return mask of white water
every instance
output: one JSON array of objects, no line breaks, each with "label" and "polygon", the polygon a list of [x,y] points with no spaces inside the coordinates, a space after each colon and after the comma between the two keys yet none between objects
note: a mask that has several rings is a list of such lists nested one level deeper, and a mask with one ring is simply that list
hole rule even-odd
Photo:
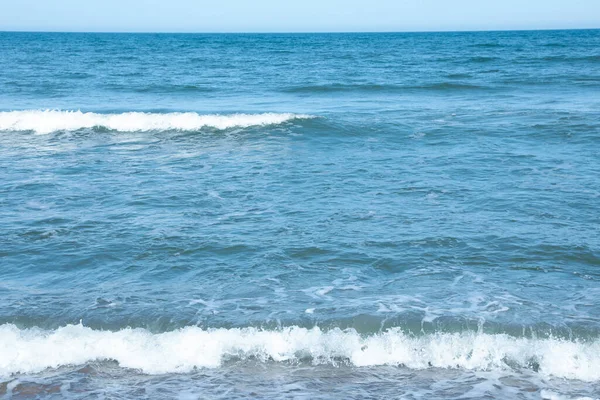
[{"label": "white water", "polygon": [[101,114],[89,112],[48,110],[29,110],[25,111],[16,111],[0,112],[0,131],[32,131],[38,134],[46,134],[58,131],[73,131],[85,128],[101,127],[106,129],[124,132],[176,130],[185,131],[193,131],[205,128],[226,129],[279,124],[297,119],[306,119],[314,117],[308,115],[285,113],[239,114],[222,115],[214,114],[201,115],[193,112],[177,113],[155,113],[129,112],[117,114]]},{"label": "white water", "polygon": [[225,360],[255,358],[262,361],[289,362],[309,361],[315,364],[338,364],[346,362],[356,366],[401,365],[414,369],[439,368],[458,368],[472,370],[507,370],[511,368],[529,368],[533,360],[539,365],[539,373],[546,376],[593,381],[600,381],[600,340],[584,343],[555,339],[534,339],[472,333],[448,334],[441,333],[416,337],[408,335],[397,329],[365,337],[352,330],[339,330],[323,331],[318,328],[309,329],[294,327],[273,331],[266,331],[253,328],[204,330],[195,326],[155,335],[143,329],[125,329],[117,332],[93,330],[81,325],[71,325],[52,331],[36,329],[20,329],[10,324],[0,325],[0,377],[16,373],[32,373],[65,365],[82,365],[93,360],[116,360],[121,367],[137,369],[149,374],[190,372],[195,368],[217,368]]}]

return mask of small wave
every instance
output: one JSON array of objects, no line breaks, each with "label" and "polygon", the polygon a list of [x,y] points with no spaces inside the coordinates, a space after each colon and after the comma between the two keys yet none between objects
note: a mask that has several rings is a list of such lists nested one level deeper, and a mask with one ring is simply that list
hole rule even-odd
[{"label": "small wave", "polygon": [[541,58],[542,61],[557,62],[575,62],[579,61],[596,63],[594,62],[600,62],[600,55],[577,56],[577,57],[562,55],[554,55],[550,56],[546,56]]},{"label": "small wave", "polygon": [[443,91],[449,90],[447,91],[456,90],[473,90],[486,89],[482,86],[461,83],[449,82],[442,82],[440,83],[436,83],[428,85],[416,86],[410,87],[413,89],[434,90]]},{"label": "small wave", "polygon": [[473,77],[473,76],[467,73],[452,73],[447,75],[447,77],[451,79],[468,79]]},{"label": "small wave", "polygon": [[70,73],[65,73],[60,77],[67,79],[75,80],[79,80],[86,79],[94,77],[94,75],[90,73],[72,72],[68,72]]},{"label": "small wave", "polygon": [[337,92],[362,91],[369,92],[377,92],[391,90],[397,90],[403,88],[400,86],[385,84],[328,84],[324,85],[315,85],[297,86],[284,89],[282,91],[286,93],[315,93],[324,92],[322,93]]},{"label": "small wave", "polygon": [[471,45],[468,47],[485,48],[493,48],[504,47],[504,45],[497,43],[479,43]]},{"label": "small wave", "polygon": [[563,43],[545,43],[547,44],[543,44],[542,47],[549,47],[560,48],[564,48],[568,47],[568,45]]},{"label": "small wave", "polygon": [[473,57],[468,61],[472,62],[477,63],[487,63],[495,61],[499,60],[498,59],[497,57],[475,56],[477,57]]},{"label": "small wave", "polygon": [[439,83],[419,85],[390,85],[392,84],[380,85],[376,84],[370,85],[347,85],[337,84],[325,85],[301,86],[284,89],[283,92],[290,93],[311,93],[316,94],[321,93],[344,92],[395,92],[421,90],[461,90],[484,89],[481,86],[451,82],[443,82]]},{"label": "small wave", "polygon": [[280,124],[297,119],[307,119],[315,117],[308,115],[285,113],[239,114],[222,115],[214,114],[201,115],[193,112],[175,113],[157,113],[129,112],[117,114],[101,114],[89,112],[48,110],[32,110],[28,111],[18,111],[0,112],[0,131],[32,131],[38,134],[46,134],[59,131],[74,131],[86,128],[100,128],[122,132],[175,130],[182,131],[195,131],[204,128],[211,128],[220,130]]},{"label": "small wave", "polygon": [[138,86],[120,85],[112,84],[106,86],[107,89],[118,92],[143,93],[173,94],[188,93],[208,93],[213,92],[216,90],[209,86],[204,86],[191,84],[185,85],[171,85],[167,84],[163,85],[156,85]]},{"label": "small wave", "polygon": [[362,336],[352,329],[324,331],[318,328],[311,329],[292,327],[271,331],[254,328],[216,329],[205,330],[197,327],[189,327],[174,331],[155,334],[143,329],[126,329],[114,332],[94,330],[80,325],[70,325],[51,331],[34,328],[22,330],[11,324],[0,325],[0,376],[8,376],[17,373],[34,373],[67,365],[82,365],[92,361],[114,360],[123,368],[136,369],[148,374],[185,373],[198,368],[218,368],[223,362],[250,359],[265,362],[305,363],[338,365],[344,363],[359,367],[385,365],[396,365],[414,369],[442,368],[476,370],[506,370],[526,368],[547,376],[588,381],[600,381],[600,341],[582,342],[554,339],[517,338],[501,334],[486,334],[470,332],[456,333],[441,333],[418,336],[409,335],[396,328],[377,334]]}]

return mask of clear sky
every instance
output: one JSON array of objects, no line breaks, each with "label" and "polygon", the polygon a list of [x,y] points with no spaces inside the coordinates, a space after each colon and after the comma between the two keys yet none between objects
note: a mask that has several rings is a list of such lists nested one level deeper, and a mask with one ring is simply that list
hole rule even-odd
[{"label": "clear sky", "polygon": [[300,32],[331,31],[409,31],[588,28],[600,28],[600,0],[0,0],[0,30],[77,31],[214,32]]}]

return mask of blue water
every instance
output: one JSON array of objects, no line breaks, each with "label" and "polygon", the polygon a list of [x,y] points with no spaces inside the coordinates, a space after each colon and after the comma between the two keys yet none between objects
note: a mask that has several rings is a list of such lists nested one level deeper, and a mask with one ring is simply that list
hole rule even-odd
[{"label": "blue water", "polygon": [[576,31],[392,34],[221,35],[0,33],[0,395],[9,398],[422,398],[567,399],[600,398],[600,30]]}]

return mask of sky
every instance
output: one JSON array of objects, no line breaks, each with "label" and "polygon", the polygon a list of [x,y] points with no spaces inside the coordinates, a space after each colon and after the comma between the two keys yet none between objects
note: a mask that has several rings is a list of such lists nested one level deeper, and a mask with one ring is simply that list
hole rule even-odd
[{"label": "sky", "polygon": [[97,31],[120,32],[307,32],[426,31],[600,28],[600,0],[0,0],[0,31]]}]

